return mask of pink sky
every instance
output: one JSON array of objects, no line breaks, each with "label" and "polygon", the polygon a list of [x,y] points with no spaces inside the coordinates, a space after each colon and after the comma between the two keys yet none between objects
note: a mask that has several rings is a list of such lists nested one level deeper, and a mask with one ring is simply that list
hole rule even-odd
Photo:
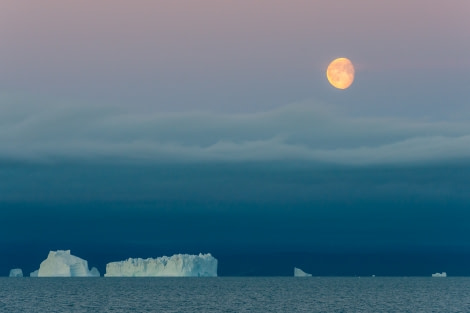
[{"label": "pink sky", "polygon": [[190,95],[194,98],[197,92],[208,93],[210,85],[227,82],[219,88],[229,90],[233,85],[299,77],[298,86],[307,84],[308,75],[323,74],[323,70],[333,58],[343,56],[350,58],[359,71],[398,71],[404,69],[432,69],[470,68],[470,18],[470,2],[459,0],[442,1],[408,0],[386,1],[363,0],[359,1],[303,0],[282,1],[268,0],[246,1],[202,0],[198,1],[90,0],[71,1],[59,0],[3,0],[0,4],[0,86],[5,90],[41,91],[48,93],[57,89],[64,90],[76,88],[75,93],[88,94],[94,87],[106,82],[101,89],[109,88],[111,93],[138,82],[139,91],[160,82],[170,88],[191,87],[195,81],[206,81],[205,92],[201,86]]},{"label": "pink sky", "polygon": [[37,1],[29,0],[3,0],[0,6],[0,35],[3,55],[14,61],[24,55],[38,54],[46,59],[54,59],[58,62],[78,57],[84,62],[133,62],[134,58],[162,63],[169,59],[192,64],[191,59],[219,65],[230,60],[241,62],[283,61],[284,57],[294,62],[303,60],[306,53],[316,65],[321,65],[332,57],[344,53],[365,62],[370,59],[373,64],[384,58],[394,58],[396,62],[408,64],[407,59],[433,59],[447,64],[449,59],[463,61],[470,43],[470,22],[468,18],[470,4],[466,1],[341,1],[275,1],[271,0],[237,1],[204,0],[200,1],[145,1],[141,0],[125,1],[110,0],[104,1],[88,0],[74,1],[52,0]]}]

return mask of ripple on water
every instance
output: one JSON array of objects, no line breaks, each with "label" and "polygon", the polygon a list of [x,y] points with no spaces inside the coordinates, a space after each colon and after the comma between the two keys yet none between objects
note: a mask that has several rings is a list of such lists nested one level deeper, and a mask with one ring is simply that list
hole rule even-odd
[{"label": "ripple on water", "polygon": [[18,279],[0,278],[0,312],[178,312],[366,312],[441,312],[470,312],[470,278],[449,278],[443,279],[421,278],[295,278],[291,277],[253,278],[243,277],[224,278],[216,278],[24,278]]}]

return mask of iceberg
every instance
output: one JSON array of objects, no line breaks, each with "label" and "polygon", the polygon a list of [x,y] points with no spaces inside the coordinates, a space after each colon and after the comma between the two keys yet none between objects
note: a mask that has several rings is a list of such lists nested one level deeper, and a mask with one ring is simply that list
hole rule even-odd
[{"label": "iceberg", "polygon": [[9,277],[23,277],[23,274],[22,269],[18,268],[14,268],[16,269],[11,269],[9,275]]},{"label": "iceberg", "polygon": [[447,273],[445,272],[441,272],[443,273],[436,273],[432,274],[432,277],[447,277]]},{"label": "iceberg", "polygon": [[35,271],[30,274],[31,277],[100,277],[99,271],[95,268],[91,268],[91,272],[88,268],[88,262],[80,258],[70,254],[70,250],[59,250],[57,251],[50,251],[46,260],[41,263],[39,270]]},{"label": "iceberg", "polygon": [[184,254],[176,254],[170,257],[166,256],[159,257],[155,259],[151,258],[144,259],[140,258],[130,258],[124,261],[114,262],[106,264],[106,270],[105,277],[217,277],[217,269],[218,261],[209,253],[207,254],[192,255]]},{"label": "iceberg", "polygon": [[294,277],[311,277],[312,275],[313,274],[306,273],[302,270],[298,268],[294,267]]}]

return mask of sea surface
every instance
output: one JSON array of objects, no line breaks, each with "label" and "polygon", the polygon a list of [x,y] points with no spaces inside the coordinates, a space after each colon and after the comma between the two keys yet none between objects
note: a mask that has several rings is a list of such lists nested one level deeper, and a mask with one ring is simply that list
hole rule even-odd
[{"label": "sea surface", "polygon": [[464,277],[433,278],[349,277],[311,277],[305,278],[283,277],[219,277],[217,278],[0,278],[0,312],[186,312],[359,312],[414,312],[441,312],[470,312],[470,278]]}]

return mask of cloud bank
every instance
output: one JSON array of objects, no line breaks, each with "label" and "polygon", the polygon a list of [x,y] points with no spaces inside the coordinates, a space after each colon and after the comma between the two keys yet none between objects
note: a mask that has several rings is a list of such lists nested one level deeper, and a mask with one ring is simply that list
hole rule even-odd
[{"label": "cloud bank", "polygon": [[350,165],[387,164],[445,161],[470,157],[470,124],[461,122],[443,122],[386,118],[364,118],[345,115],[339,110],[326,105],[307,103],[289,105],[269,112],[242,114],[226,114],[202,112],[168,113],[131,112],[129,108],[125,109],[111,106],[27,104],[2,98],[0,102],[0,159],[39,162],[51,162],[63,160],[107,160],[121,162],[189,162],[219,161],[226,162],[295,160]]}]

